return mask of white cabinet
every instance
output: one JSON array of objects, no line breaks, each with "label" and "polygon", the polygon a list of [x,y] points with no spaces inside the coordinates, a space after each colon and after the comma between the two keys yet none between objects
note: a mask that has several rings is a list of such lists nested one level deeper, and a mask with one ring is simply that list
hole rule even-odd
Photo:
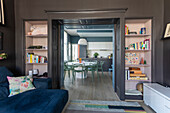
[{"label": "white cabinet", "polygon": [[170,100],[164,99],[164,108],[165,106],[164,110],[166,113],[170,113]]},{"label": "white cabinet", "polygon": [[148,105],[154,110],[158,113],[170,113],[170,88],[167,88],[158,84],[154,83],[144,83],[144,102],[147,106]]}]

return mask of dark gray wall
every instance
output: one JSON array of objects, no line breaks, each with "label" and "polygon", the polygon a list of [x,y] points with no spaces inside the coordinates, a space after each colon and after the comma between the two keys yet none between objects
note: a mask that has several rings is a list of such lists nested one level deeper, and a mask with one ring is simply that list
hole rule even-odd
[{"label": "dark gray wall", "polygon": [[[170,85],[170,39],[165,39],[167,40],[163,40],[164,45],[164,49],[163,54],[164,52],[163,56],[164,60],[164,67],[163,65],[164,69],[163,67],[164,75],[164,83]],[[169,3],[170,5],[170,0],[165,0],[164,15],[164,26],[165,28],[166,24],[170,22],[170,11],[169,13],[170,9]]]},{"label": "dark gray wall", "polygon": [[8,56],[8,59],[3,61],[0,61],[0,66],[6,66],[8,68],[13,72],[15,72],[15,22],[14,7],[14,0],[4,0],[4,4],[5,16],[5,24],[7,25],[3,26],[0,25],[0,31],[3,32],[4,36],[3,37],[3,50],[0,50],[0,52],[7,52]]},{"label": "dark gray wall", "polygon": [[[163,69],[163,42],[159,39],[162,35],[163,28],[164,2],[163,0],[156,0],[158,1],[152,0],[141,0],[143,1],[137,0],[82,0],[31,0],[17,0],[15,1],[16,23],[16,66],[17,70],[23,73],[24,73],[22,55],[24,51],[23,52],[23,47],[22,43],[19,42],[23,41],[23,37],[24,38],[22,34],[23,32],[23,19],[47,19],[47,14],[43,11],[46,10],[56,10],[54,11],[63,10],[70,10],[91,9],[102,9],[121,8],[128,8],[128,10],[126,13],[125,17],[130,18],[153,17],[153,49],[153,76],[154,74],[153,81],[155,81],[162,82],[163,80]],[[158,46],[155,45],[160,45]]]}]

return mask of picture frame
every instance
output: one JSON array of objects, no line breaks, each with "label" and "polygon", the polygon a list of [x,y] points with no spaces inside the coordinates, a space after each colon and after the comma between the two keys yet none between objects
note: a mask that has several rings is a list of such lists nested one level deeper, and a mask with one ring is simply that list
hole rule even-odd
[{"label": "picture frame", "polygon": [[165,29],[163,39],[165,39],[170,38],[170,23],[167,23]]},{"label": "picture frame", "polygon": [[5,19],[4,6],[4,1],[2,0],[0,0],[0,25],[5,25]]}]

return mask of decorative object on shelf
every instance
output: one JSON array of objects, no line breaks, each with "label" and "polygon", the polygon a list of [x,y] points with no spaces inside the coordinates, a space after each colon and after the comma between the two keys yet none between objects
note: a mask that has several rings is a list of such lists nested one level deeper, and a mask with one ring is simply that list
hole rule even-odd
[{"label": "decorative object on shelf", "polygon": [[5,19],[4,14],[5,16],[4,11],[4,7],[3,0],[0,0],[0,23],[1,25],[5,25]]},{"label": "decorative object on shelf", "polygon": [[3,34],[4,33],[0,32],[0,50],[3,50]]},{"label": "decorative object on shelf", "polygon": [[140,61],[140,64],[144,64],[144,58],[142,57]]},{"label": "decorative object on shelf", "polygon": [[125,64],[139,64],[139,53],[125,53]]},{"label": "decorative object on shelf", "polygon": [[97,58],[99,54],[96,52],[94,54],[95,59],[96,58]]},{"label": "decorative object on shelf", "polygon": [[8,57],[7,53],[0,53],[0,60],[2,60],[7,59],[7,55]]},{"label": "decorative object on shelf", "polygon": [[129,34],[137,34],[137,32],[129,32]]},{"label": "decorative object on shelf", "polygon": [[143,83],[137,83],[136,85],[136,89],[142,93],[143,95]]},{"label": "decorative object on shelf", "polygon": [[45,49],[45,47],[41,46],[29,46],[28,49]]},{"label": "decorative object on shelf", "polygon": [[169,22],[166,26],[164,34],[164,37],[162,39],[170,38],[170,24]]},{"label": "decorative object on shelf", "polygon": [[130,44],[128,48],[130,49],[128,50],[134,50],[134,48],[132,44]]},{"label": "decorative object on shelf", "polygon": [[33,70],[29,70],[29,75],[32,79],[33,74]]},{"label": "decorative object on shelf", "polygon": [[35,76],[39,75],[39,69],[33,69],[33,76]]},{"label": "decorative object on shelf", "polygon": [[125,47],[125,50],[128,50],[128,47]]},{"label": "decorative object on shelf", "polygon": [[32,32],[37,28],[35,26],[31,26],[30,28],[30,32]]},{"label": "decorative object on shelf", "polygon": [[139,33],[140,34],[146,34],[146,27],[145,27],[141,28],[141,29]]},{"label": "decorative object on shelf", "polygon": [[47,25],[41,25],[37,26],[33,26],[29,29],[32,30],[32,35],[46,35],[47,33]]},{"label": "decorative object on shelf", "polygon": [[146,60],[144,60],[144,64],[147,64]]},{"label": "decorative object on shelf", "polygon": [[129,28],[126,24],[125,27],[125,35],[129,34]]}]

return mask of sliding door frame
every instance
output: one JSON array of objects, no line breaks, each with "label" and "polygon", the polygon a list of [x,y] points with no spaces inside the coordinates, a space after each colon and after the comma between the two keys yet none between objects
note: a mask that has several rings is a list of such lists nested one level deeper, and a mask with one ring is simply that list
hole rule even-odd
[{"label": "sliding door frame", "polygon": [[[51,76],[53,80],[52,81],[53,88],[60,88],[62,87],[61,78],[61,64],[63,63],[60,55],[62,42],[60,38],[60,35],[57,35],[57,37],[53,37],[53,28],[52,30],[53,23],[51,23],[55,20],[74,19],[103,19],[118,18],[120,23],[120,29],[119,35],[117,35],[118,31],[115,35],[119,37],[116,37],[115,44],[115,60],[119,57],[119,61],[115,61],[115,71],[114,70],[115,76],[115,87],[114,89],[121,100],[124,100],[125,98],[125,79],[124,72],[125,66],[124,55],[125,41],[124,37],[125,37],[124,31],[125,21],[125,12],[127,11],[127,7],[126,9],[119,9],[99,10],[90,10],[70,11],[44,11],[47,13],[48,17],[48,36],[49,54],[48,63],[49,61],[48,72],[50,76]],[[57,44],[53,38],[58,38]],[[120,38],[119,40],[117,39]]]}]

